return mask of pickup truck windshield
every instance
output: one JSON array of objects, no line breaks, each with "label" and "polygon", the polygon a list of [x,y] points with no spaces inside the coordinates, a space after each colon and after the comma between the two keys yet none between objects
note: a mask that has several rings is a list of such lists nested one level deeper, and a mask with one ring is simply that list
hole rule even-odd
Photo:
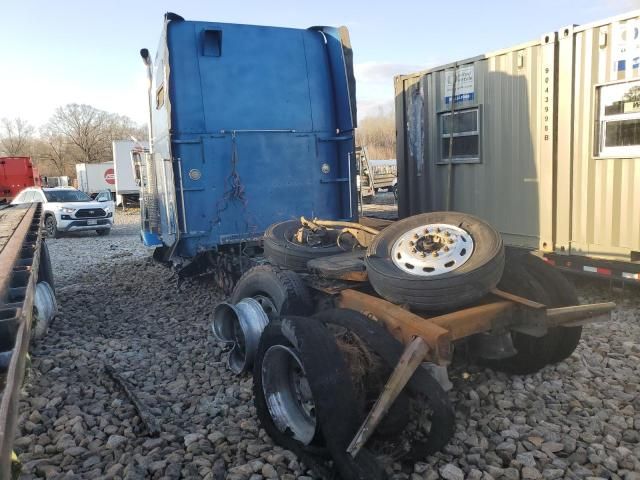
[{"label": "pickup truck windshield", "polygon": [[44,192],[48,202],[83,202],[92,201],[91,197],[83,192],[76,190],[50,190]]}]

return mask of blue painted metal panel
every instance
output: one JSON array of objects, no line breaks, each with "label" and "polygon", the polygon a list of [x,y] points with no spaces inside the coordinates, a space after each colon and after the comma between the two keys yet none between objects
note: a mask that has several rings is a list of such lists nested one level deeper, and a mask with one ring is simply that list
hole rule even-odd
[{"label": "blue painted metal panel", "polygon": [[[156,72],[153,90],[156,94],[153,126],[154,146],[153,160],[157,173],[162,241],[174,254],[186,257],[227,244],[258,238],[271,223],[304,215],[333,219],[354,219],[356,215],[354,132],[355,124],[351,101],[355,93],[349,83],[351,72],[350,57],[345,58],[345,31],[322,26],[307,30],[178,20],[168,19],[156,59]],[[159,100],[159,93],[166,94],[164,101]]]}]

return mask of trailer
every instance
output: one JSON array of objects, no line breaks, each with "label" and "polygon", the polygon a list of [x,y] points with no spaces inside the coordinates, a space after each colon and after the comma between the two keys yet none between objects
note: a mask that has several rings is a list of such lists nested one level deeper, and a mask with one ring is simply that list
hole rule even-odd
[{"label": "trailer", "polygon": [[264,237],[266,263],[252,268],[240,278],[228,302],[220,303],[214,311],[212,328],[215,338],[230,345],[227,365],[234,373],[253,372],[254,403],[261,426],[275,442],[296,453],[322,478],[367,479],[388,478],[376,458],[386,456],[397,462],[419,461],[443,448],[454,433],[455,414],[447,392],[451,387],[446,370],[454,362],[468,360],[510,374],[529,374],[570,357],[578,344],[584,323],[609,320],[614,303],[580,305],[573,286],[556,270],[528,251],[504,249],[500,234],[486,222],[472,215],[456,212],[432,212],[409,217],[396,222],[366,219],[356,223],[303,218],[270,226]]},{"label": "trailer", "polygon": [[35,186],[40,184],[37,170],[33,165],[31,157],[19,156],[12,156],[10,157],[0,157],[0,203],[5,202],[9,202],[22,190],[30,186]]},{"label": "trailer", "polygon": [[640,10],[582,26],[572,25],[544,34],[534,41],[395,78],[399,202],[400,218],[422,212],[450,209],[472,213],[487,219],[501,231],[507,245],[536,250],[558,266],[572,272],[603,277],[640,285],[640,138],[634,128],[639,118],[637,97],[640,81],[637,58]]},{"label": "trailer", "polygon": [[135,204],[139,204],[140,188],[136,180],[132,156],[132,151],[148,151],[148,142],[139,142],[131,140],[116,140],[112,142],[113,158],[113,162],[115,178],[115,183],[116,205]]},{"label": "trailer", "polygon": [[367,151],[365,146],[360,146],[356,148],[356,153],[358,168],[358,189],[361,201],[369,202],[380,189],[384,189],[395,192],[394,188],[396,184],[397,174],[396,159],[378,160],[371,160],[368,158]]},{"label": "trailer", "polygon": [[27,357],[30,339],[43,337],[49,325],[57,313],[53,274],[48,249],[43,237],[43,216],[42,205],[33,203],[0,207],[0,380],[1,390],[0,413],[0,478],[12,478],[11,473],[17,462],[12,449],[19,413],[18,405],[27,362]]},{"label": "trailer", "polygon": [[214,268],[233,276],[249,264],[247,257],[259,251],[262,234],[271,223],[304,215],[319,215],[326,218],[352,220],[357,216],[356,168],[354,150],[354,129],[356,125],[355,92],[351,50],[347,28],[317,27],[299,29],[189,21],[168,12],[155,61],[144,48],[141,53],[149,74],[150,152],[136,155],[136,168],[141,186],[142,237],[145,245],[155,248],[154,258],[187,269]]},{"label": "trailer", "polygon": [[91,196],[95,196],[102,191],[108,190],[113,193],[116,185],[116,178],[114,164],[113,162],[105,162],[103,163],[84,163],[76,164],[77,188]]}]

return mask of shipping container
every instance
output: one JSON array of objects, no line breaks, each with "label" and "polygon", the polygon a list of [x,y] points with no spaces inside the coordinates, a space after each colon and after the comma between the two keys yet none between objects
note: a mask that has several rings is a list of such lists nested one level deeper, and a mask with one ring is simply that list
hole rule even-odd
[{"label": "shipping container", "polygon": [[32,186],[39,185],[39,177],[36,169],[33,165],[30,157],[18,156],[10,156],[8,157],[0,157],[0,202],[8,202],[16,196],[22,189]]},{"label": "shipping container", "polygon": [[90,195],[94,195],[103,191],[108,190],[113,193],[115,190],[116,178],[113,162],[105,162],[103,163],[86,163],[76,164],[77,184],[78,189]]},{"label": "shipping container", "polygon": [[640,35],[640,10],[583,26],[570,26],[544,34],[536,41],[395,78],[399,206],[399,215],[403,217],[421,212],[448,209],[474,213],[498,227],[508,245],[540,250],[563,267],[570,268],[574,257],[579,268],[608,268],[602,262],[616,262],[616,276],[640,280]]}]

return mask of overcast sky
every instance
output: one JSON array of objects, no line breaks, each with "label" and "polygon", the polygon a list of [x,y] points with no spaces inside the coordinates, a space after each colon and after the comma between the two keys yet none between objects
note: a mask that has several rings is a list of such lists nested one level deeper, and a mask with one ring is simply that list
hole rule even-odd
[{"label": "overcast sky", "polygon": [[127,0],[0,0],[0,117],[23,117],[38,127],[46,121],[56,107],[68,103],[87,103],[104,110],[127,115],[141,123],[146,119],[146,95],[144,71],[138,53],[140,47],[149,47],[154,53],[158,42],[164,11],[174,11],[187,19],[283,26],[304,28],[314,25],[345,25],[349,27],[354,55],[360,118],[377,113],[380,108],[390,108],[393,97],[393,76],[503,48],[538,38],[545,32],[556,30],[569,24],[580,24],[618,14],[640,7],[640,0],[542,0],[532,1],[440,0],[370,1],[326,0],[321,1],[287,0],[218,2],[211,0]]}]

